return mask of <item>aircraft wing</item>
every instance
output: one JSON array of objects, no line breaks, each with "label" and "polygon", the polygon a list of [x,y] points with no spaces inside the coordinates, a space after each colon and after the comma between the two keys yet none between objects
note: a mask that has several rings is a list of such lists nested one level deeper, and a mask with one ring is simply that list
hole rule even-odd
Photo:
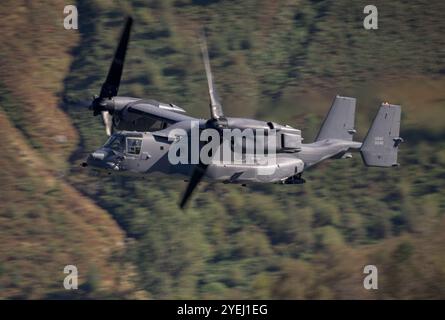
[{"label": "aircraft wing", "polygon": [[197,120],[194,118],[179,112],[184,112],[184,110],[174,105],[169,105],[161,103],[145,102],[138,102],[129,105],[126,111],[131,114],[131,113],[147,117],[155,120],[159,120],[164,121],[170,124],[180,122],[186,120]]}]

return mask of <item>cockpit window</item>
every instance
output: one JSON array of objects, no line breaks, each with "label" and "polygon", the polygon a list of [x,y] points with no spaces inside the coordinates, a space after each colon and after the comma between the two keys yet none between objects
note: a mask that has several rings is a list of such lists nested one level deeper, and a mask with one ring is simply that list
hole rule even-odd
[{"label": "cockpit window", "polygon": [[141,149],[142,139],[136,138],[127,138],[127,153],[130,154],[140,154]]},{"label": "cockpit window", "polygon": [[119,135],[115,135],[111,136],[104,146],[114,150],[122,152],[124,150],[125,146],[125,140],[123,136]]}]

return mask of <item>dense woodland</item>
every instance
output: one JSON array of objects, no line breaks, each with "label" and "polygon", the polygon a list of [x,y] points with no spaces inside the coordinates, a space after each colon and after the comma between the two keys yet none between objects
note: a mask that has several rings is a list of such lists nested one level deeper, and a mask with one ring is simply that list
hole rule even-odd
[{"label": "dense woodland", "polygon": [[[445,103],[445,40],[444,3],[439,1],[373,1],[379,11],[379,30],[364,30],[363,25],[365,2],[319,0],[245,1],[213,0],[128,1],[78,0],[79,31],[62,30],[63,1],[9,2],[0,10],[10,13],[0,28],[11,28],[0,37],[7,48],[0,53],[0,121],[7,150],[19,150],[19,159],[9,153],[1,160],[0,209],[0,298],[83,298],[342,299],[445,298],[445,196],[445,132],[443,124]],[[399,155],[400,168],[365,168],[358,153],[351,159],[328,161],[304,173],[307,184],[246,186],[202,183],[185,212],[176,206],[187,183],[169,178],[131,178],[119,176],[94,176],[78,167],[87,154],[105,142],[106,136],[100,119],[77,105],[98,92],[105,77],[126,15],[132,15],[135,21],[119,94],[152,98],[181,106],[194,116],[207,119],[209,111],[204,69],[200,57],[197,35],[205,26],[215,79],[226,115],[252,117],[291,125],[302,130],[305,141],[311,143],[335,94],[357,96],[356,140],[362,140],[382,100],[402,105],[402,144]],[[82,287],[76,292],[65,292],[61,284],[64,264],[79,264]],[[363,288],[363,267],[371,263],[379,268],[379,290],[368,291]],[[39,26],[28,33],[31,20]]]}]

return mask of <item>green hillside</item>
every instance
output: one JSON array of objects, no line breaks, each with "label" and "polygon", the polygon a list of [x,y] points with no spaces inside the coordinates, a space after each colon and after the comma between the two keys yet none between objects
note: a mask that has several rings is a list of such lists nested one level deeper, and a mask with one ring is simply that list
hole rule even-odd
[{"label": "green hillside", "polygon": [[122,293],[133,287],[128,282],[132,266],[117,259],[125,253],[124,233],[110,216],[90,199],[74,188],[65,178],[65,172],[72,166],[67,160],[78,144],[78,135],[69,118],[58,106],[58,96],[63,89],[63,82],[72,60],[69,50],[79,39],[76,33],[65,35],[63,30],[56,29],[63,17],[58,18],[58,13],[63,11],[63,1],[35,2],[2,1],[1,9],[3,18],[0,22],[0,40],[5,44],[0,54],[0,131],[4,153],[0,160],[0,298],[32,299],[65,295],[63,280],[66,275],[63,271],[66,265],[73,264],[78,267],[80,290],[70,295],[71,298],[107,295],[111,292]]},{"label": "green hillside", "polygon": [[[125,245],[115,258],[113,270],[130,284],[120,290],[105,286],[87,296],[130,298],[262,298],[287,299],[350,298],[445,298],[444,208],[445,146],[443,120],[445,113],[445,46],[443,13],[445,4],[439,1],[373,1],[379,11],[379,30],[365,30],[362,26],[364,1],[215,1],[187,0],[155,1],[78,1],[79,32],[58,30],[57,37],[41,32],[34,37],[57,47],[69,40],[64,35],[77,38],[57,61],[67,61],[64,70],[58,62],[44,70],[48,76],[55,67],[62,69],[58,78],[43,77],[28,84],[59,98],[51,110],[64,120],[47,125],[40,109],[25,107],[18,81],[1,86],[1,106],[8,120],[48,167],[63,171],[62,182],[97,208],[100,219],[112,218],[126,238]],[[182,106],[193,116],[207,118],[209,113],[204,70],[200,57],[197,34],[205,25],[216,83],[227,115],[255,117],[301,128],[306,142],[311,142],[335,94],[357,96],[357,140],[364,136],[381,101],[403,105],[402,136],[406,139],[400,150],[400,167],[389,169],[365,168],[358,154],[352,159],[326,162],[305,174],[305,185],[236,186],[208,183],[202,184],[185,212],[178,209],[177,204],[186,184],[180,180],[151,178],[139,179],[93,176],[78,167],[85,156],[107,140],[100,119],[75,104],[98,93],[107,71],[126,14],[133,15],[135,22],[119,94],[152,98]],[[14,208],[16,214],[8,218],[12,226],[0,230],[0,236],[10,238],[21,224],[30,224],[27,209],[14,206],[12,195],[3,201],[3,208]],[[369,263],[379,267],[379,291],[363,290],[363,267]],[[17,62],[16,50],[24,44],[11,36],[7,41],[11,49],[0,53],[1,65]],[[50,132],[68,131],[70,147],[60,148],[53,142],[50,149],[44,149]],[[38,194],[18,172],[9,175],[24,182],[20,200]],[[40,290],[36,297],[57,295],[58,291],[45,283],[38,283]],[[0,278],[10,278],[9,260],[1,255]],[[47,213],[55,211],[39,197],[32,198]],[[77,246],[82,249],[99,236],[90,236]],[[46,256],[51,261],[62,248],[57,246]],[[60,20],[49,19],[50,28],[60,28]],[[27,256],[30,264],[42,258],[40,254]],[[0,289],[0,297],[11,298],[13,294]],[[15,286],[23,288],[23,281],[17,280]],[[52,158],[50,151],[61,153]],[[27,70],[37,70],[34,63]],[[2,287],[11,285],[0,281]]]}]

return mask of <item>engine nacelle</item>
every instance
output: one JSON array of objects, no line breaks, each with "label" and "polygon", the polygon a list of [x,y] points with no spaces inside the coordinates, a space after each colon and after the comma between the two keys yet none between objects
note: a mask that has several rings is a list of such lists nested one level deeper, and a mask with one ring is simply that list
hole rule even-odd
[{"label": "engine nacelle", "polygon": [[149,116],[141,112],[136,112],[130,108],[133,106],[142,106],[147,109],[156,111],[156,110],[160,109],[177,112],[178,113],[184,113],[185,110],[173,104],[168,104],[154,100],[133,98],[129,97],[115,97],[109,101],[113,104],[113,123],[116,129],[127,131],[139,131],[144,132],[162,130],[168,125],[154,116]]}]

